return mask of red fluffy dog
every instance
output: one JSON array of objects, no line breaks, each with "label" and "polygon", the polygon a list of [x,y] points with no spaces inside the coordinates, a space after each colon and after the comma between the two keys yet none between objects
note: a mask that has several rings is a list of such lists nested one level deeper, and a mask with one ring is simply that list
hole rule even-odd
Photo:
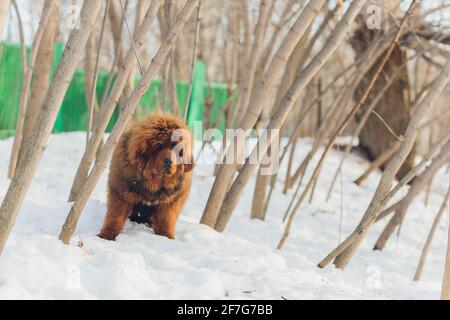
[{"label": "red fluffy dog", "polygon": [[192,153],[192,139],[189,129],[181,118],[164,113],[157,113],[137,123],[129,130],[123,134],[115,149],[111,162],[108,185],[107,213],[99,237],[113,241],[120,234],[127,219],[142,223],[147,223],[153,227],[155,234],[174,239],[176,222],[179,214],[189,194],[192,178],[193,160]]}]

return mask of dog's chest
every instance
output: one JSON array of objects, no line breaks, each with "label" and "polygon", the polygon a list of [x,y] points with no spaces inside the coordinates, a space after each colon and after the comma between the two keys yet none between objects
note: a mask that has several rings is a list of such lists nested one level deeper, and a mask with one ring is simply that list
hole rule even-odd
[{"label": "dog's chest", "polygon": [[139,223],[142,224],[149,224],[150,226],[152,216],[156,211],[157,210],[155,206],[148,205],[141,203],[137,203],[133,208],[129,216],[129,219],[133,222]]},{"label": "dog's chest", "polygon": [[162,203],[170,202],[174,201],[182,187],[183,180],[181,178],[175,188],[171,189],[167,189],[164,187],[159,188],[158,190],[154,191],[149,190],[146,186],[145,180],[141,179],[134,179],[130,181],[130,182],[128,187],[129,191],[137,195],[140,199],[143,204],[147,206],[156,206]]},{"label": "dog's chest", "polygon": [[146,186],[144,180],[137,179],[133,179],[129,184],[128,188],[130,192],[134,193],[135,194],[141,198],[141,201],[144,205],[149,206],[155,205],[160,199],[156,193],[150,191]]}]

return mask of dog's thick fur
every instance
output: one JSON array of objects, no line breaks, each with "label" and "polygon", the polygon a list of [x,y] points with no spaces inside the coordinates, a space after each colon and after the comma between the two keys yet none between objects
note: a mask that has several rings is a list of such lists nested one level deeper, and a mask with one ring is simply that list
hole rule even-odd
[{"label": "dog's thick fur", "polygon": [[187,126],[181,118],[164,113],[157,113],[144,120],[138,122],[122,135],[115,149],[111,162],[108,183],[107,213],[99,237],[113,241],[122,231],[128,217],[134,221],[147,223],[153,226],[155,234],[165,236],[171,239],[175,238],[175,227],[178,216],[189,194],[192,178],[193,161],[192,152],[193,139]]}]

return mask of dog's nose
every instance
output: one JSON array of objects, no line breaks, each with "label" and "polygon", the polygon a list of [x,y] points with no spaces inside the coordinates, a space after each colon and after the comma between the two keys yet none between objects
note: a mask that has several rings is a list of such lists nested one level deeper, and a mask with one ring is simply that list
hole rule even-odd
[{"label": "dog's nose", "polygon": [[172,164],[172,159],[169,157],[167,157],[163,159],[164,167],[166,168],[170,168],[170,167]]}]

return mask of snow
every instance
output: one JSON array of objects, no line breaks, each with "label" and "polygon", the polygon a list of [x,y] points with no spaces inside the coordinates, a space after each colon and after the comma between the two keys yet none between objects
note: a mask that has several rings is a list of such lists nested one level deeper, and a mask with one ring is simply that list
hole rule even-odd
[{"label": "snow", "polygon": [[[430,250],[421,281],[413,283],[412,279],[425,238],[444,195],[449,175],[442,169],[435,178],[431,191],[428,207],[424,207],[423,194],[412,204],[402,228],[400,237],[391,239],[383,252],[375,252],[371,249],[385,222],[379,223],[373,228],[346,270],[342,271],[331,266],[324,269],[318,269],[315,265],[352,231],[367,207],[380,176],[379,172],[371,175],[361,188],[351,182],[368,167],[368,163],[357,155],[350,155],[343,168],[342,179],[337,180],[334,192],[329,202],[325,201],[326,193],[342,154],[333,149],[322,171],[312,204],[305,202],[298,214],[285,248],[281,251],[275,249],[284,227],[281,219],[293,193],[283,194],[281,180],[285,172],[285,163],[282,167],[266,221],[253,221],[249,220],[254,180],[248,185],[226,231],[222,234],[198,223],[214,179],[212,175],[213,164],[198,164],[195,169],[191,196],[180,217],[175,240],[153,235],[153,230],[127,222],[124,232],[113,243],[96,237],[105,213],[107,171],[102,177],[81,217],[79,224],[70,246],[63,245],[57,238],[70,206],[66,201],[73,178],[84,149],[84,133],[66,133],[53,136],[42,160],[4,252],[0,257],[0,299],[274,299],[439,299],[442,278],[448,221],[446,216],[441,222]],[[0,202],[5,195],[9,181],[5,178],[12,140],[0,141]],[[312,143],[303,139],[297,148],[296,163],[300,162]],[[213,156],[212,148],[206,147],[206,159]],[[339,222],[342,218],[342,227],[339,235]],[[202,143],[197,143],[197,152]]]}]

